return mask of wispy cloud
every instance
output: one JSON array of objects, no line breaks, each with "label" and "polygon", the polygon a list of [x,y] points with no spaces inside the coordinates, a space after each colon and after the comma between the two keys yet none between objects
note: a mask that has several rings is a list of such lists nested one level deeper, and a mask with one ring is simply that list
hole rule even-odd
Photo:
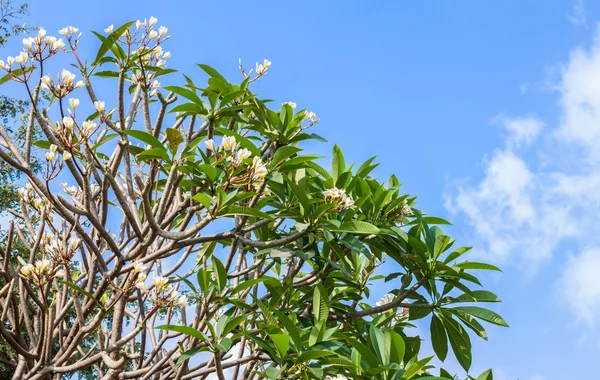
[{"label": "wispy cloud", "polygon": [[571,12],[567,14],[567,19],[575,25],[580,26],[587,26],[587,18],[584,0],[573,0],[573,7]]},{"label": "wispy cloud", "polygon": [[[480,254],[493,261],[514,264],[531,269],[552,258],[562,264],[563,272],[558,284],[564,298],[579,320],[592,322],[600,316],[600,225],[600,28],[590,48],[575,48],[560,71],[560,79],[555,88],[558,95],[558,114],[560,122],[555,127],[547,126],[536,116],[502,116],[493,120],[506,132],[505,145],[484,158],[484,176],[478,183],[455,186],[446,196],[446,207],[455,214],[462,215],[477,237],[476,245]],[[568,257],[555,255],[559,249],[572,252]],[[551,120],[558,115],[548,115]]]}]

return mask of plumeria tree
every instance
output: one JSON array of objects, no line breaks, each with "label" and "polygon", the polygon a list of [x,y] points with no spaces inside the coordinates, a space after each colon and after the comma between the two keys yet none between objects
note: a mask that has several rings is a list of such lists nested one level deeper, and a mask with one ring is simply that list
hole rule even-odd
[{"label": "plumeria tree", "polygon": [[[240,79],[234,84],[208,65],[198,65],[209,78],[204,86],[168,67],[168,32],[154,17],[93,33],[100,40],[97,55],[86,60],[78,54],[81,32],[72,26],[61,29],[55,38],[42,29],[23,40],[24,50],[0,62],[1,82],[20,86],[31,104],[29,128],[42,130],[44,138],[17,143],[0,125],[0,158],[28,179],[18,191],[20,206],[10,210],[14,218],[0,256],[0,333],[14,352],[5,360],[14,370],[14,379],[59,378],[86,370],[103,379],[260,379],[451,379],[451,374],[430,364],[433,357],[422,354],[422,344],[444,362],[450,348],[466,372],[471,366],[471,338],[473,334],[487,339],[479,320],[505,326],[502,317],[474,303],[500,301],[493,293],[479,288],[480,283],[470,270],[498,270],[489,264],[462,260],[469,247],[460,247],[438,226],[449,223],[417,209],[415,198],[403,193],[395,175],[384,183],[373,177],[374,157],[359,165],[347,165],[341,150],[334,145],[331,163],[301,149],[306,140],[324,140],[312,132],[319,119],[290,101],[275,109],[252,93],[252,83],[265,76],[272,65],[266,60],[249,71],[240,64]],[[71,56],[75,71],[47,72],[48,63],[58,55]],[[98,98],[97,83],[111,81],[116,90],[111,98]],[[40,149],[45,160],[39,173],[32,169],[32,154]],[[415,336],[414,322],[430,324],[430,336]],[[390,292],[380,302],[369,300],[374,287]],[[491,370],[477,378],[491,380]],[[43,105],[39,102],[43,95],[50,101]]]}]

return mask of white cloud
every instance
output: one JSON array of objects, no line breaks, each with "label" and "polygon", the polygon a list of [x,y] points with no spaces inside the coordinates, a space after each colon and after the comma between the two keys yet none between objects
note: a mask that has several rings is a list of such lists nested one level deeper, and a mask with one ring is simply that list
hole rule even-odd
[{"label": "white cloud", "polygon": [[[565,243],[573,253],[562,263],[563,273],[559,283],[562,292],[559,296],[566,300],[577,319],[590,323],[600,318],[600,282],[597,277],[600,272],[600,200],[600,26],[591,46],[587,48],[576,48],[570,53],[567,63],[562,66],[556,90],[559,96],[557,113],[561,122],[553,128],[548,128],[537,118],[532,116],[512,117],[503,116],[495,119],[507,133],[504,147],[495,151],[484,163],[485,174],[478,184],[457,186],[446,197],[446,206],[453,213],[462,215],[477,237],[473,243],[488,260],[504,263],[510,262],[530,269],[551,258],[560,244]],[[547,138],[535,140],[547,130]],[[548,115],[550,119],[557,115]]]},{"label": "white cloud", "polygon": [[586,26],[587,22],[587,18],[584,1],[582,0],[573,0],[573,6],[572,13],[567,14],[567,19],[575,25],[580,26]]},{"label": "white cloud", "polygon": [[567,261],[561,281],[561,287],[568,296],[565,299],[571,306],[577,310],[578,317],[585,322],[592,323],[600,316],[600,281],[598,281],[598,276],[600,272],[600,248],[594,248],[584,251],[576,256],[570,256]]},{"label": "white cloud", "polygon": [[499,116],[494,120],[504,128],[509,134],[507,141],[510,145],[518,146],[524,143],[530,145],[539,134],[544,126],[544,123],[538,118],[534,116],[515,117]]}]

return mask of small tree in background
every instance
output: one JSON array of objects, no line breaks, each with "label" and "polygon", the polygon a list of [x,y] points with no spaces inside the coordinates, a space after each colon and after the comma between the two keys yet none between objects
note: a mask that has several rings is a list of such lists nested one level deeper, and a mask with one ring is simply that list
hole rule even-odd
[{"label": "small tree in background", "polygon": [[[420,354],[422,337],[412,336],[411,321],[430,318],[431,334],[426,340],[443,362],[450,347],[465,371],[471,367],[470,330],[486,340],[486,334],[478,319],[506,327],[501,316],[471,303],[500,301],[492,292],[470,288],[481,283],[470,270],[498,270],[489,264],[461,260],[469,248],[459,246],[437,226],[448,222],[417,210],[415,198],[403,193],[395,175],[383,184],[369,174],[376,166],[373,158],[360,165],[347,165],[341,150],[334,146],[330,171],[300,147],[307,140],[323,140],[312,132],[318,117],[287,102],[275,111],[250,91],[251,84],[268,73],[271,63],[266,61],[247,72],[240,63],[241,84],[232,83],[210,66],[198,65],[208,76],[207,86],[199,87],[186,75],[184,85],[162,86],[160,82],[177,80],[173,69],[166,68],[168,31],[152,18],[96,33],[101,45],[94,60],[81,59],[77,50],[81,35],[75,27],[62,28],[60,38],[49,36],[44,29],[24,41],[25,51],[0,62],[5,73],[0,82],[21,82],[32,107],[30,129],[39,128],[45,137],[20,144],[1,126],[0,159],[29,180],[17,193],[21,203],[0,256],[2,322],[0,333],[14,351],[7,361],[14,369],[14,379],[56,378],[90,369],[100,379],[197,379],[212,375],[220,379],[418,379],[453,378],[447,371],[432,368],[429,358]],[[49,59],[64,53],[73,55],[77,74],[64,69],[57,75],[45,71]],[[99,99],[91,80],[113,80],[117,91],[112,99]],[[374,286],[389,288],[389,294],[374,306],[366,301]],[[41,148],[45,161],[39,174],[33,168],[31,151]],[[41,93],[51,98],[47,109],[40,104]],[[491,370],[477,378],[491,380]],[[17,242],[25,248],[15,252]]]}]

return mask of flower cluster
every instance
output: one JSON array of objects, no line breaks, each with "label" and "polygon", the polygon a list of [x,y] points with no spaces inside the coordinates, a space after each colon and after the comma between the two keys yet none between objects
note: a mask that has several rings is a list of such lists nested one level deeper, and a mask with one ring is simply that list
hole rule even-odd
[{"label": "flower cluster", "polygon": [[[224,136],[218,149],[216,150],[214,140],[209,139],[204,142],[207,151],[216,153],[218,160],[226,156],[226,161],[231,163],[234,169],[236,169],[242,165],[246,160],[252,157],[252,152],[246,148],[239,149],[240,144],[236,142],[236,138],[233,136]],[[231,183],[245,183],[248,181],[253,182],[256,186],[256,183],[264,179],[268,173],[268,169],[259,156],[254,156],[251,165],[247,167],[246,176],[231,178]]]},{"label": "flower cluster", "polygon": [[22,41],[24,48],[17,56],[7,56],[6,61],[0,60],[0,69],[3,69],[10,73],[13,72],[13,64],[17,64],[21,68],[25,68],[30,60],[41,62],[46,59],[55,54],[59,51],[64,48],[65,44],[62,39],[46,35],[47,31],[41,27],[35,37],[28,37],[23,39]]},{"label": "flower cluster", "polygon": [[[143,67],[149,67],[162,68],[166,66],[166,60],[171,57],[171,53],[164,51],[161,45],[169,36],[167,36],[168,28],[163,25],[155,29],[158,19],[153,17],[147,20],[137,20],[135,24],[135,29],[126,29],[119,38],[120,42],[127,45],[129,50],[134,52],[133,59],[139,61],[141,67],[134,72],[132,83],[142,83],[149,92],[150,96],[154,96],[161,84],[154,79],[156,70],[147,70]],[[105,33],[114,34],[114,25],[110,25],[105,29]],[[137,45],[137,47],[132,46]]]},{"label": "flower cluster", "polygon": [[54,278],[64,278],[64,271],[56,268],[51,265],[51,261],[47,259],[37,260],[34,264],[27,264],[23,265],[20,269],[20,273],[27,279],[33,283],[38,286],[42,286],[50,282]]},{"label": "flower cluster", "polygon": [[173,288],[173,286],[168,284],[168,278],[160,276],[157,276],[152,279],[152,287],[147,287],[144,282],[147,276],[142,272],[147,266],[137,263],[134,269],[138,275],[135,286],[142,291],[145,292],[156,306],[165,307],[170,307],[179,306],[183,308],[187,305],[187,296],[183,295],[179,295],[178,291]]},{"label": "flower cluster", "polygon": [[38,212],[41,212],[43,208],[49,208],[50,204],[36,192],[31,184],[27,183],[25,187],[21,187],[17,190],[17,194],[23,203],[32,205]]},{"label": "flower cluster", "polygon": [[56,84],[50,75],[46,75],[41,78],[41,87],[49,91],[50,93],[58,98],[63,98],[70,94],[74,89],[83,87],[85,83],[81,80],[75,82],[76,75],[65,69],[64,69],[57,75],[57,79]]},{"label": "flower cluster", "polygon": [[[264,75],[266,74],[272,63],[268,60],[264,59],[262,64],[256,63],[255,71],[256,75],[255,77],[250,79],[250,83],[258,79]],[[239,59],[239,69],[243,76],[246,78],[250,76],[253,70],[252,68],[247,74],[245,71],[243,67],[241,59]]]},{"label": "flower cluster", "polygon": [[341,212],[350,208],[354,207],[354,202],[346,193],[344,189],[339,189],[336,187],[323,191],[324,198],[326,202],[333,203],[337,204],[334,211]]},{"label": "flower cluster", "polygon": [[45,243],[44,248],[46,253],[51,257],[54,262],[59,263],[67,263],[71,261],[76,251],[79,247],[81,243],[81,239],[75,238],[70,239],[69,244],[65,244],[62,240],[55,238],[53,234],[47,234],[49,235],[44,235],[42,241],[46,242]]},{"label": "flower cluster", "polygon": [[[386,294],[380,301],[376,302],[376,306],[382,306],[390,303],[394,300],[394,296],[391,294]],[[395,320],[398,321],[407,315],[408,315],[409,309],[403,307],[399,313],[395,316]]]}]

